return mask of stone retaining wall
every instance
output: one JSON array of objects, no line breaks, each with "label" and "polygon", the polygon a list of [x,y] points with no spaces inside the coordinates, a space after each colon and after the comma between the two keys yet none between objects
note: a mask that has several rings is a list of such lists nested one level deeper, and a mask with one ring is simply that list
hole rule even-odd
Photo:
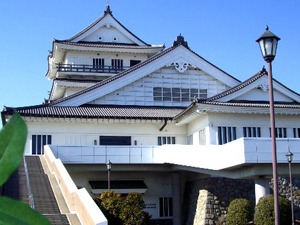
[{"label": "stone retaining wall", "polygon": [[[208,178],[189,182],[186,184],[183,203],[183,225],[225,225],[229,203],[236,198],[244,198],[250,200],[254,210],[255,202],[255,184],[254,180],[238,180],[223,178]],[[298,178],[293,179],[295,219],[300,219],[300,179]],[[279,194],[284,197],[290,200],[290,195],[289,178],[279,178]],[[270,187],[273,187],[272,181],[270,181]]]}]

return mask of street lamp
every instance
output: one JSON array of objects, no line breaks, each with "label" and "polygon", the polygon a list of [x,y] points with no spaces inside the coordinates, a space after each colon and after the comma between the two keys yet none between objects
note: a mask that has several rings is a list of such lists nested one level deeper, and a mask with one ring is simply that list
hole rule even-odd
[{"label": "street lamp", "polygon": [[106,164],[108,172],[108,191],[110,191],[110,173],[112,165],[112,164],[109,159]]},{"label": "street lamp", "polygon": [[276,142],[275,120],[274,107],[273,81],[272,76],[272,65],[271,63],[274,59],[276,55],[277,45],[280,38],[276,36],[270,32],[268,26],[267,26],[265,31],[261,37],[256,40],[259,44],[260,49],[263,57],[268,65],[268,73],[269,93],[270,115],[271,132],[272,146],[272,162],[273,170],[274,192],[274,201],[275,221],[275,225],[280,225],[278,194],[278,184],[277,165]]},{"label": "street lamp", "polygon": [[292,168],[291,164],[293,159],[293,152],[292,154],[289,150],[286,155],[288,163],[289,163],[289,171],[290,185],[291,203],[292,219],[292,225],[294,225],[294,213],[293,198],[293,192],[292,177]]}]

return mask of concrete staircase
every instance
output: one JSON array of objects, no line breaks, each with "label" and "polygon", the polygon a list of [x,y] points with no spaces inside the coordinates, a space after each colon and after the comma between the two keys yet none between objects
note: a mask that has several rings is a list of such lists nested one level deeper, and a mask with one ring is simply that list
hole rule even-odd
[{"label": "concrete staircase", "polygon": [[[49,177],[44,171],[42,164],[42,157],[30,156],[26,156],[25,158],[27,166],[30,184],[31,192],[33,196],[35,208],[36,212],[37,211],[49,219],[50,223],[54,225],[61,225],[70,224],[67,215],[62,213],[58,205],[56,198],[52,189],[49,178],[50,178],[55,187],[55,182],[53,178]],[[23,162],[6,183],[3,188],[3,195],[31,204],[31,202],[28,193],[28,188],[24,166]],[[64,211],[68,212],[66,205],[62,205]],[[62,197],[63,196],[59,196],[61,202],[64,201]],[[78,225],[78,222],[74,223]]]}]

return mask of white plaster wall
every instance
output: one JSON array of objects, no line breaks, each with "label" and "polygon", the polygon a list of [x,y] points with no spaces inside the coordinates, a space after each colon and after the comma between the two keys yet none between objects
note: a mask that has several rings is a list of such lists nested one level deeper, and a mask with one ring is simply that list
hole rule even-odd
[{"label": "white plaster wall", "polygon": [[134,82],[129,85],[123,87],[107,95],[92,101],[89,103],[96,104],[108,104],[131,105],[144,105],[167,106],[188,106],[192,100],[184,102],[166,101],[154,101],[153,94],[153,87],[178,88],[203,89],[207,89],[208,98],[223,91],[228,88],[228,87],[215,79],[203,71],[191,69],[188,70],[183,73],[179,73],[173,66],[169,66],[158,70]]},{"label": "white plaster wall", "polygon": [[80,87],[76,88],[72,88],[68,87],[68,89],[67,87],[63,97],[66,97],[71,95],[84,89],[85,88],[78,88]]},{"label": "white plaster wall", "polygon": [[[257,101],[269,101],[269,93],[268,91],[264,91],[256,88],[234,99],[236,100],[240,100]],[[289,102],[293,102],[293,100],[285,95],[284,95],[276,90],[274,90],[274,98],[276,101]]]},{"label": "white plaster wall", "polygon": [[25,150],[26,154],[30,154],[31,150],[31,141],[32,135],[52,135],[52,145],[94,145],[94,140],[96,140],[99,145],[99,135],[120,136],[131,136],[132,144],[133,146],[136,139],[138,145],[157,145],[157,136],[168,136],[172,137],[175,136],[176,140],[176,144],[186,144],[186,131],[185,126],[177,126],[173,124],[168,124],[162,132],[158,130],[163,126],[163,122],[160,124],[125,124],[103,123],[81,123],[73,121],[74,122],[44,122],[27,122],[28,128],[28,136]]},{"label": "white plaster wall", "polygon": [[139,60],[143,61],[147,59],[147,54],[133,53],[119,53],[99,52],[88,52],[72,51],[68,51],[66,55],[66,58],[64,63],[69,64],[78,64],[93,65],[93,58],[105,58],[105,63],[104,61],[105,66],[111,66],[111,59],[123,59],[123,66],[125,67],[129,67],[130,65],[130,60]]},{"label": "white plaster wall", "polygon": [[[124,43],[133,44],[134,42],[118,31],[116,28],[112,27],[106,28],[108,27],[101,27],[101,29],[97,30],[92,33],[87,37],[82,40],[83,41],[89,41],[100,42],[98,41],[105,42],[109,42]],[[101,39],[98,38],[101,37]],[[116,41],[115,39],[116,37]]]},{"label": "white plaster wall", "polygon": [[[209,120],[212,125],[211,130],[211,138],[215,138],[215,140],[211,140],[211,144],[217,144],[217,138],[218,126],[227,126],[236,127],[237,139],[243,136],[243,127],[261,127],[261,137],[270,137],[270,131],[269,133],[270,124],[270,120],[269,115],[253,114],[228,114],[223,113],[219,114],[215,113],[209,113]],[[299,116],[291,115],[275,115],[275,127],[283,127],[287,128],[287,133],[288,137],[293,137],[293,128],[300,128],[300,123]],[[212,134],[215,133],[215,135]]]},{"label": "white plaster wall", "polygon": [[[270,120],[269,115],[253,114],[239,114],[217,113],[210,113],[205,115],[204,115],[188,124],[187,127],[187,135],[193,135],[193,144],[198,146],[199,142],[199,131],[205,128],[206,136],[206,145],[216,145],[218,138],[218,126],[231,127],[236,127],[237,139],[243,137],[243,127],[261,127],[261,137],[270,137],[269,129],[270,127]],[[300,117],[293,115],[276,115],[275,119],[276,121],[276,127],[282,127],[287,128],[287,137],[293,137],[293,128],[300,128]]]}]

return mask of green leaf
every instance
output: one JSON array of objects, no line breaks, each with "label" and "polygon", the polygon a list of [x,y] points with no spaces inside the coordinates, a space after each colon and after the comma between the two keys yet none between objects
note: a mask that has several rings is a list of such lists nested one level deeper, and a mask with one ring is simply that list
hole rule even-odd
[{"label": "green leaf", "polygon": [[5,197],[0,197],[0,224],[15,225],[37,225],[35,224],[44,225],[51,225],[51,224],[48,220],[48,219],[41,215],[36,211],[35,211],[29,207],[26,203],[12,199]]},{"label": "green leaf", "polygon": [[12,173],[17,169],[20,164],[23,157],[24,150],[27,134],[27,128],[26,124],[19,114],[15,113],[8,122],[3,128],[0,132],[0,187],[4,184]]}]

